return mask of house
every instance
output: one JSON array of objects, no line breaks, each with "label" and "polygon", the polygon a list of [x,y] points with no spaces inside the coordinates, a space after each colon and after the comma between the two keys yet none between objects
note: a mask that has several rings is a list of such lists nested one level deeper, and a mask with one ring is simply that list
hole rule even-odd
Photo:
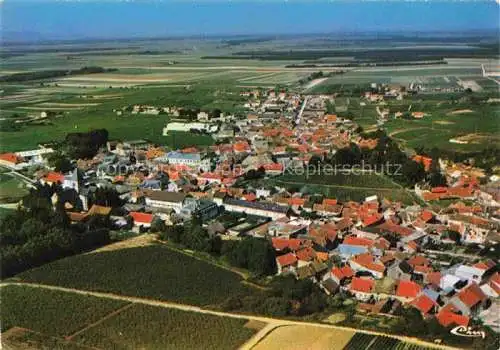
[{"label": "house", "polygon": [[421,155],[416,155],[411,159],[414,161],[424,166],[425,171],[429,171],[432,163],[432,158]]},{"label": "house", "polygon": [[362,300],[368,300],[372,295],[375,286],[375,282],[372,278],[358,277],[354,277],[351,282],[348,288],[349,291],[354,294],[357,299]]},{"label": "house", "polygon": [[464,288],[453,297],[450,302],[459,312],[466,316],[473,316],[477,314],[488,299],[488,298],[481,289],[475,282],[473,282]]},{"label": "house", "polygon": [[420,293],[422,288],[417,283],[410,281],[404,280],[400,280],[398,283],[396,291],[396,296],[406,299],[412,299],[417,297]]},{"label": "house", "polygon": [[153,215],[148,213],[136,212],[131,212],[128,214],[132,217],[133,221],[134,228],[138,229],[143,228],[150,228],[153,220]]},{"label": "house", "polygon": [[349,265],[345,265],[341,267],[333,267],[330,272],[330,273],[326,275],[333,280],[338,284],[343,284],[354,276],[354,272],[350,266]]},{"label": "house", "polygon": [[102,206],[94,204],[93,204],[87,214],[90,215],[95,215],[106,216],[110,215],[110,213],[112,209],[111,207]]},{"label": "house", "polygon": [[294,252],[298,250],[302,245],[303,241],[299,239],[295,239],[279,238],[273,237],[272,240],[272,244],[274,249],[278,252],[283,252],[287,251]]},{"label": "house", "polygon": [[401,261],[396,261],[391,265],[387,268],[387,276],[393,279],[394,280],[410,280],[412,276],[413,269],[411,265],[405,260]]},{"label": "house", "polygon": [[298,263],[297,257],[292,253],[289,253],[276,257],[277,269],[277,275],[287,273],[294,272],[296,267],[297,267]]},{"label": "house", "polygon": [[453,325],[468,326],[470,319],[468,316],[457,314],[455,308],[452,304],[448,304],[440,310],[436,316],[437,321],[444,327],[448,327]]},{"label": "house", "polygon": [[350,259],[349,263],[351,267],[354,271],[360,271],[369,272],[374,278],[380,279],[384,277],[385,267],[382,263],[375,261],[374,256],[369,253],[357,255]]},{"label": "house", "polygon": [[3,153],[5,154],[0,154],[0,165],[3,165],[9,167],[9,168],[20,169],[22,168],[22,162],[23,164],[25,160],[13,153]]},{"label": "house", "polygon": [[333,295],[337,293],[339,291],[340,287],[338,283],[339,282],[337,282],[331,278],[327,278],[320,283],[320,288],[328,295]]},{"label": "house", "polygon": [[186,197],[185,193],[176,192],[160,191],[144,190],[145,202],[146,205],[154,208],[163,209],[169,209],[174,210],[177,214],[182,210],[183,204]]},{"label": "house", "polygon": [[438,304],[433,300],[426,295],[425,294],[421,294],[421,295],[414,299],[410,304],[415,308],[419,310],[424,317],[431,313],[434,313],[438,306]]}]

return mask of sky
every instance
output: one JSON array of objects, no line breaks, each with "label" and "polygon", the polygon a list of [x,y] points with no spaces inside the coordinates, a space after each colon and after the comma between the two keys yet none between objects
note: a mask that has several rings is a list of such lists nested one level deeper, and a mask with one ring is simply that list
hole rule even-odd
[{"label": "sky", "polygon": [[494,1],[383,1],[321,1],[317,0],[301,1],[290,0],[286,1],[273,0],[245,1],[240,0],[224,1],[207,0],[149,1],[144,0],[130,1],[107,0],[101,1],[0,0],[1,27],[4,39],[19,38],[25,40],[34,39],[59,39],[154,37],[195,35],[262,34],[285,34],[353,32],[461,31],[499,29],[499,4]]}]

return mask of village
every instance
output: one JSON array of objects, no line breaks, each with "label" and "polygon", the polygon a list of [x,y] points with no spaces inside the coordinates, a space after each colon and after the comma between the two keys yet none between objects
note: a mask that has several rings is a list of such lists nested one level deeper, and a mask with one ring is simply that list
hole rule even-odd
[{"label": "village", "polygon": [[[275,252],[277,275],[293,275],[297,280],[310,279],[330,296],[342,293],[358,300],[358,312],[390,315],[399,307],[416,308],[424,318],[435,318],[443,326],[467,326],[479,321],[498,332],[500,328],[498,317],[500,289],[500,275],[497,262],[500,220],[499,176],[489,176],[480,168],[443,159],[436,161],[426,155],[408,154],[409,159],[421,165],[425,172],[437,168],[445,183],[435,187],[423,180],[406,190],[416,199],[410,204],[367,193],[363,201],[341,200],[333,196],[297,191],[275,184],[272,179],[300,170],[307,171],[312,164],[318,165],[353,144],[367,152],[376,151],[380,139],[365,135],[353,120],[326,111],[331,96],[250,89],[240,94],[249,100],[243,105],[249,112],[242,117],[221,112],[199,111],[188,121],[180,117],[181,106],[126,106],[115,113],[153,114],[168,113],[173,119],[163,128],[163,134],[188,132],[210,135],[216,140],[213,146],[172,149],[144,140],[108,140],[90,159],[71,159],[72,169],[66,172],[53,170],[47,160],[58,149],[45,145],[36,150],[1,154],[0,164],[33,187],[48,185],[63,187],[52,196],[53,205],[62,204],[72,223],[84,222],[93,216],[107,216],[116,230],[130,230],[136,233],[154,232],[158,226],[181,226],[196,217],[210,234],[225,240],[239,240],[248,236],[269,240]],[[119,208],[92,203],[93,194],[103,188],[117,193],[121,202]],[[365,92],[366,104],[385,98],[403,98],[403,91],[387,88],[384,94]],[[424,112],[413,112],[412,118],[424,118]],[[38,168],[29,174],[25,169]],[[347,172],[346,176],[361,176]]]}]

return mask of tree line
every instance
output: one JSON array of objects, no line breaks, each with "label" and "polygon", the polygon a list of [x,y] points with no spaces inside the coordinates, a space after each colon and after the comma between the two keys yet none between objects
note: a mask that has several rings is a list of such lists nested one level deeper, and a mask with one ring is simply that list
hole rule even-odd
[{"label": "tree line", "polygon": [[0,222],[1,263],[2,267],[1,274],[2,278],[9,277],[30,268],[38,266],[60,258],[91,249],[109,242],[109,219],[101,216],[93,216],[83,223],[71,224],[65,211],[62,201],[53,209],[51,198],[52,194],[63,191],[56,186],[40,186],[23,198],[23,207],[8,213]]},{"label": "tree line", "polygon": [[29,72],[15,73],[3,76],[0,77],[0,82],[21,82],[53,78],[68,76],[101,73],[117,71],[117,69],[113,68],[106,69],[106,68],[94,66],[89,66],[74,70],[46,70]]}]

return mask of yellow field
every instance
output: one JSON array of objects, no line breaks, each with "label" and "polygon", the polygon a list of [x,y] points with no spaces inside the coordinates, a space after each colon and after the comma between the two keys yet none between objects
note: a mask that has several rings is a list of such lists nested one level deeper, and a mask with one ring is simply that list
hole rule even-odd
[{"label": "yellow field", "polygon": [[253,349],[258,350],[278,350],[282,349],[291,350],[342,350],[356,332],[336,330],[318,327],[308,326],[283,326],[274,330],[255,346]]}]

